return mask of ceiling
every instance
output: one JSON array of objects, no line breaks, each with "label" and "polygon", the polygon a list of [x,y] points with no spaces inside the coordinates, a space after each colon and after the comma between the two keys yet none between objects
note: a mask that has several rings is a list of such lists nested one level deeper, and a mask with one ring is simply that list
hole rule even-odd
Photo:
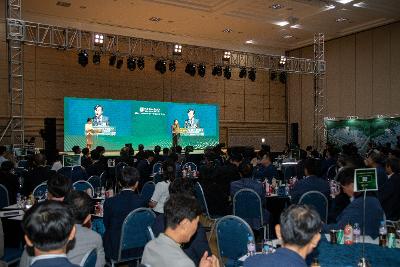
[{"label": "ceiling", "polygon": [[[51,0],[30,0],[23,1],[22,14],[24,20],[78,28],[86,30],[107,33],[111,33],[186,44],[260,53],[282,53],[283,51],[311,44],[314,32],[324,32],[326,39],[333,38],[400,20],[400,0],[364,0],[357,6],[352,6],[360,2],[356,0],[346,4],[338,3],[345,0],[206,0]],[[288,25],[280,26],[276,24],[287,20]],[[150,17],[159,18],[159,21],[151,21]],[[282,7],[275,9],[271,7],[277,4]],[[341,22],[336,22],[340,18],[348,19]],[[229,28],[232,32],[223,32]],[[251,40],[252,44],[245,43]]]}]

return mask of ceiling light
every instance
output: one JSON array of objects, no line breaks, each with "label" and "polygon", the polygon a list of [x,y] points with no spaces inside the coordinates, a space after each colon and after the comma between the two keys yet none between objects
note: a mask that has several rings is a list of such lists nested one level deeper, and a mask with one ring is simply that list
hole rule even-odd
[{"label": "ceiling light", "polygon": [[94,65],[95,63],[96,65],[100,64],[101,57],[100,52],[96,51],[93,55],[92,61]]},{"label": "ceiling light", "polygon": [[160,22],[162,19],[159,17],[152,17],[148,19],[151,21],[154,22]]},{"label": "ceiling light", "polygon": [[131,71],[135,70],[136,66],[136,60],[133,56],[129,56],[127,60],[127,68]]},{"label": "ceiling light", "polygon": [[245,78],[247,76],[247,72],[246,67],[241,67],[239,74],[240,79],[241,78]]},{"label": "ceiling light", "polygon": [[157,60],[157,61],[155,65],[155,70],[159,71],[162,75],[163,74],[166,72],[166,61],[162,59],[161,59]]},{"label": "ceiling light", "polygon": [[94,36],[94,44],[97,45],[102,45],[104,42],[104,35],[99,33],[96,33]]},{"label": "ceiling light", "polygon": [[277,22],[274,24],[282,27],[287,25],[290,23],[287,21],[280,21],[278,22]]},{"label": "ceiling light", "polygon": [[327,5],[326,5],[324,9],[324,11],[331,10],[331,9],[335,9],[337,7],[335,5],[331,4]]},{"label": "ceiling light", "polygon": [[188,74],[192,76],[194,76],[196,73],[196,68],[195,64],[191,63],[189,63],[186,65],[185,72]]},{"label": "ceiling light", "polygon": [[137,67],[140,69],[138,70],[143,70],[145,66],[145,62],[144,57],[139,57],[137,60]]},{"label": "ceiling light", "polygon": [[116,61],[116,55],[114,54],[112,54],[109,59],[109,65],[111,66],[115,65]]},{"label": "ceiling light", "polygon": [[251,68],[248,73],[248,77],[250,80],[254,82],[256,78],[256,70],[253,68]]},{"label": "ceiling light", "polygon": [[255,41],[253,40],[248,40],[244,43],[249,44],[255,44]]},{"label": "ceiling light", "polygon": [[85,67],[88,63],[88,52],[85,50],[80,50],[80,52],[78,54],[78,62],[81,66]]},{"label": "ceiling light", "polygon": [[280,59],[280,63],[278,64],[285,65],[286,64],[287,58],[285,56],[281,56]]},{"label": "ceiling light", "polygon": [[295,25],[291,25],[290,28],[291,28],[294,29],[292,28],[296,29],[300,29],[303,27],[299,24],[293,24]]},{"label": "ceiling light", "polygon": [[231,77],[231,70],[229,66],[226,66],[224,69],[224,77],[229,80]]},{"label": "ceiling light", "polygon": [[366,3],[364,2],[361,2],[353,4],[354,7],[362,8],[366,7]]},{"label": "ceiling light", "polygon": [[355,0],[336,0],[336,2],[338,2],[342,4],[347,4]]},{"label": "ceiling light", "polygon": [[200,77],[204,77],[206,73],[206,66],[204,64],[200,64],[197,69],[198,74]]},{"label": "ceiling light", "polygon": [[348,21],[348,18],[341,17],[341,18],[336,19],[336,22],[340,22],[338,23]]},{"label": "ceiling light", "polygon": [[233,30],[229,28],[226,28],[222,31],[226,33],[231,33]]},{"label": "ceiling light", "polygon": [[286,35],[282,36],[284,39],[288,39],[294,37],[291,35]]},{"label": "ceiling light", "polygon": [[225,51],[223,56],[223,60],[225,61],[229,61],[229,60],[231,56],[231,52],[227,51]]},{"label": "ceiling light", "polygon": [[174,72],[175,72],[176,68],[176,63],[174,61],[170,61],[169,66],[169,71]]},{"label": "ceiling light", "polygon": [[180,55],[182,52],[182,45],[178,44],[175,44],[174,47],[174,51],[173,53],[177,55]]},{"label": "ceiling light", "polygon": [[117,69],[121,69],[121,68],[123,64],[123,58],[121,57],[119,57],[116,63],[116,67]]},{"label": "ceiling light", "polygon": [[274,10],[283,8],[284,6],[280,4],[274,4],[269,7],[273,9],[274,9]]}]

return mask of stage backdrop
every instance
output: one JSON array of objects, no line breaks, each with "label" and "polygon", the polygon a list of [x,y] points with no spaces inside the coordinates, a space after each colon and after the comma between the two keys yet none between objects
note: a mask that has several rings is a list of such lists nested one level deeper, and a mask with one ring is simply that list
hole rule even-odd
[{"label": "stage backdrop", "polygon": [[[218,105],[186,103],[156,102],[125,100],[72,98],[68,97],[64,99],[64,150],[70,151],[74,145],[78,145],[82,147],[86,147],[85,126],[88,118],[92,118],[94,131],[92,148],[99,145],[104,147],[108,150],[119,150],[126,144],[131,142],[135,148],[138,144],[142,144],[147,148],[151,149],[156,145],[163,147],[170,147],[172,144],[172,133],[171,129],[174,119],[177,119],[182,131],[179,143],[182,147],[190,145],[197,149],[202,149],[208,146],[212,146],[219,143],[219,109]],[[188,110],[194,110],[194,117],[190,124]]]},{"label": "stage backdrop", "polygon": [[400,118],[377,118],[375,119],[359,119],[337,120],[326,120],[325,122],[327,133],[328,141],[338,146],[354,142],[357,146],[360,152],[366,152],[368,142],[372,141],[378,144],[382,144],[391,143],[392,147],[394,147],[397,141],[396,137],[400,134]]}]

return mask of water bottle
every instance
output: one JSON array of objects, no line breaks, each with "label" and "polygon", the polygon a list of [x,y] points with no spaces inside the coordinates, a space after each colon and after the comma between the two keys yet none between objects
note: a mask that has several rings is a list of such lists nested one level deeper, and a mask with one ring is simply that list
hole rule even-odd
[{"label": "water bottle", "polygon": [[385,247],[386,245],[386,240],[387,232],[386,225],[385,221],[381,221],[381,223],[379,229],[379,246]]},{"label": "water bottle", "polygon": [[250,256],[251,256],[255,255],[256,249],[253,237],[254,236],[248,235],[248,239],[247,248],[248,252],[247,255]]},{"label": "water bottle", "polygon": [[18,208],[22,208],[21,204],[22,198],[20,193],[17,193],[16,199],[16,203]]},{"label": "water bottle", "polygon": [[360,236],[361,238],[361,229],[359,223],[355,223],[353,229],[353,237],[354,243],[360,243],[361,241]]},{"label": "water bottle", "polygon": [[266,239],[264,239],[262,245],[263,243],[262,249],[262,253],[264,254],[268,254],[270,249],[269,245]]}]

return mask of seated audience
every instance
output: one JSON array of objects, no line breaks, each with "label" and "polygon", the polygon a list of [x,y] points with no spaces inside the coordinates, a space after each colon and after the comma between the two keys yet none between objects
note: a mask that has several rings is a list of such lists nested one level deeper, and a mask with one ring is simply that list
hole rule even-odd
[{"label": "seated audience", "polygon": [[100,156],[100,152],[96,149],[91,151],[91,156],[92,164],[87,167],[86,170],[88,177],[93,176],[99,176],[106,170],[107,166],[107,164],[102,161]]},{"label": "seated audience", "polygon": [[[103,267],[105,263],[104,252],[102,240],[99,234],[82,225],[85,225],[90,222],[91,216],[90,214],[92,209],[92,200],[86,193],[79,191],[71,191],[65,198],[64,202],[72,214],[76,229],[74,247],[67,252],[67,258],[71,263],[79,265],[86,254],[96,248],[97,256],[96,267]],[[29,257],[27,251],[24,249],[20,262],[20,267],[29,267],[32,261],[32,257]]]},{"label": "seated audience", "polygon": [[8,192],[8,196],[10,204],[11,205],[16,203],[16,197],[19,190],[19,184],[18,177],[13,173],[14,167],[12,162],[8,161],[4,161],[1,165],[0,172],[0,184],[1,184],[6,187],[6,188]]},{"label": "seated audience", "polygon": [[140,174],[140,179],[139,186],[140,190],[141,188],[146,182],[151,180],[150,176],[152,173],[152,163],[154,159],[154,153],[151,151],[144,151],[141,157],[143,157],[143,159],[138,162],[137,166],[137,170],[138,170]]},{"label": "seated audience", "polygon": [[272,178],[276,178],[278,177],[277,170],[273,164],[272,163],[271,157],[269,153],[260,153],[259,151],[260,161],[254,169],[254,171],[253,175],[255,179],[261,180],[268,179],[269,183],[271,183],[272,179]]},{"label": "seated audience", "polygon": [[[347,206],[337,218],[336,223],[332,224],[324,225],[324,230],[327,232],[332,229],[343,229],[347,223],[358,223],[363,230],[363,193],[358,193],[354,192],[354,168],[347,168],[342,171],[343,178],[340,181],[342,187],[344,192],[352,199],[351,203]],[[366,205],[367,214],[365,224],[365,234],[371,236],[374,240],[379,234],[379,229],[380,223],[383,219],[383,210],[378,199],[373,194],[367,193],[365,205]]]},{"label": "seated audience", "polygon": [[88,148],[84,148],[82,149],[81,166],[85,168],[85,169],[92,164],[92,161],[90,156],[90,152]]},{"label": "seated audience", "polygon": [[136,160],[137,158],[137,162],[141,162],[140,161],[145,159],[145,155],[144,146],[143,144],[139,144],[138,147],[138,151],[136,155],[135,156]]},{"label": "seated audience", "polygon": [[80,155],[81,153],[81,148],[77,145],[76,145],[72,147],[72,151],[73,151],[75,155]]},{"label": "seated audience", "polygon": [[[165,232],[160,234],[157,238],[149,242],[145,247],[142,258],[142,264],[148,265],[154,267],[174,266],[175,267],[194,267],[195,265],[193,261],[187,256],[181,248],[182,245],[190,241],[191,237],[196,231],[198,226],[199,218],[201,211],[196,199],[190,196],[183,194],[178,194],[174,195],[171,195],[170,199],[166,202],[164,210],[166,226]],[[214,256],[208,256],[207,250],[201,257],[199,265],[200,267],[211,266],[215,267],[219,266],[218,259]]]},{"label": "seated audience", "polygon": [[376,168],[377,172],[378,186],[378,195],[379,195],[385,184],[387,180],[387,177],[383,163],[384,161],[383,156],[381,152],[375,149],[369,153],[364,161],[366,166],[370,168]]},{"label": "seated audience", "polygon": [[64,201],[64,197],[72,190],[71,180],[68,178],[60,174],[56,173],[52,174],[47,182],[48,190],[48,200]]},{"label": "seated audience", "polygon": [[239,168],[239,172],[241,176],[241,179],[237,181],[231,182],[230,187],[230,194],[232,198],[239,190],[244,189],[251,189],[253,190],[260,196],[261,200],[265,200],[265,191],[263,187],[262,183],[256,180],[252,177],[253,169],[251,165],[249,164],[242,164]]},{"label": "seated audience", "polygon": [[35,154],[33,157],[33,167],[26,175],[24,179],[23,192],[24,196],[29,196],[32,192],[36,186],[48,180],[50,176],[54,174],[54,171],[50,170],[49,169],[46,165],[46,157],[44,154],[40,153],[39,154]]},{"label": "seated audience", "polygon": [[380,202],[385,213],[387,219],[396,221],[400,219],[400,210],[399,206],[400,202],[400,172],[399,159],[395,158],[391,158],[386,161],[386,172],[388,176],[388,180],[380,191],[379,198]]},{"label": "seated audience", "polygon": [[307,267],[305,259],[318,245],[321,236],[320,232],[321,228],[321,220],[317,212],[307,206],[299,205],[292,205],[280,215],[280,224],[276,225],[275,229],[277,236],[282,242],[282,247],[277,249],[276,252],[264,255],[257,255],[247,258],[244,263],[244,267],[257,267],[261,266],[278,267]]},{"label": "seated audience", "polygon": [[154,161],[155,163],[159,162],[163,162],[164,160],[163,161],[163,157],[161,154],[160,156],[161,148],[159,145],[156,145],[154,148]]},{"label": "seated audience", "polygon": [[169,161],[165,161],[162,166],[162,168],[161,181],[160,181],[155,185],[155,189],[153,194],[149,203],[149,205],[157,215],[163,213],[164,213],[164,205],[167,200],[168,200],[169,196],[169,189],[170,183],[174,181],[175,177],[175,165],[173,162]]},{"label": "seated audience", "polygon": [[167,159],[169,155],[169,151],[170,153],[169,148],[165,147],[167,148],[163,148],[162,158],[161,162],[162,161],[168,160]]},{"label": "seated audience", "polygon": [[305,178],[298,181],[294,186],[290,193],[292,203],[298,203],[302,195],[310,191],[318,191],[324,194],[329,201],[330,195],[330,188],[329,183],[325,180],[317,176],[320,171],[320,163],[318,159],[309,158],[304,161],[304,170]]},{"label": "seated audience", "polygon": [[[323,161],[322,162],[322,169],[321,171],[322,173],[326,178],[327,173],[327,172],[331,166],[335,166],[337,159],[336,161],[335,149],[330,147],[325,151],[325,157]],[[328,178],[334,178],[332,177],[327,177]]]},{"label": "seated audience", "polygon": [[126,163],[129,166],[133,167],[134,165],[134,159],[130,154],[130,148],[125,146],[120,151],[120,157],[116,159],[116,164],[122,162]]},{"label": "seated audience", "polygon": [[[190,241],[183,245],[183,249],[186,255],[194,262],[197,267],[200,262],[201,258],[206,250],[211,256],[211,251],[208,242],[205,230],[201,223],[199,223],[195,234],[191,237]],[[188,196],[195,197],[194,182],[190,179],[176,179],[170,184],[169,190],[170,196],[178,194],[187,194]],[[165,231],[165,215],[161,214],[157,216],[155,221],[152,227],[153,232],[156,238],[161,233]]]},{"label": "seated audience", "polygon": [[70,262],[66,255],[68,247],[72,246],[76,231],[76,228],[74,224],[74,219],[70,211],[65,204],[55,201],[45,201],[35,205],[27,211],[24,216],[22,225],[27,246],[33,251],[34,256],[32,260],[31,267],[76,267],[80,266]]},{"label": "seated audience", "polygon": [[118,255],[119,244],[121,235],[121,230],[123,222],[130,212],[136,209],[147,205],[136,191],[139,183],[140,174],[139,174],[138,170],[132,167],[125,167],[122,171],[121,177],[118,182],[122,189],[119,194],[113,197],[106,199],[104,204],[103,223],[104,221],[105,231],[103,241],[106,257],[110,259],[116,259]]}]

